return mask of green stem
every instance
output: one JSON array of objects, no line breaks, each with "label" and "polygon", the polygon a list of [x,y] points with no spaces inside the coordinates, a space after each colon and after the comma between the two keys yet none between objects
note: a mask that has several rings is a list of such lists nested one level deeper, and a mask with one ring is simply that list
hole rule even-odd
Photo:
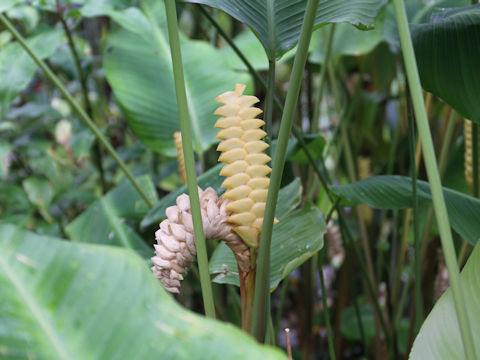
[{"label": "green stem", "polygon": [[333,340],[333,335],[331,323],[329,310],[327,302],[327,295],[326,291],[324,275],[323,270],[323,261],[326,248],[325,247],[318,253],[318,266],[320,278],[322,297],[322,302],[327,330],[328,347],[329,351],[329,356],[331,360],[335,360],[335,352]]},{"label": "green stem", "polygon": [[274,156],[273,169],[269,187],[260,242],[255,289],[255,294],[253,316],[254,326],[253,324],[252,332],[259,341],[263,342],[265,332],[266,320],[266,305],[269,294],[269,282],[270,248],[275,209],[285,161],[286,148],[287,148],[289,135],[292,128],[295,110],[299,94],[303,71],[308,53],[308,48],[312,32],[317,7],[319,0],[308,0],[298,46],[294,61],[291,77],[281,121],[278,142]]},{"label": "green stem", "polygon": [[189,193],[197,254],[200,275],[200,279],[206,317],[215,318],[215,311],[213,295],[208,266],[208,259],[203,228],[197,184],[194,155],[192,143],[192,139],[185,86],[179,37],[177,19],[175,0],[165,0],[165,5],[170,47],[179,117],[182,136],[182,141],[187,177],[188,189]]},{"label": "green stem", "polygon": [[410,156],[410,161],[412,182],[413,216],[414,240],[414,247],[415,251],[414,260],[415,284],[415,335],[419,330],[424,319],[423,308],[422,287],[421,264],[420,240],[418,218],[418,207],[417,184],[417,176],[415,156],[416,140],[413,117],[409,117],[409,134]]},{"label": "green stem", "polygon": [[284,306],[287,293],[288,289],[288,277],[286,277],[282,282],[280,293],[279,303],[276,314],[275,319],[274,330],[275,328],[275,333],[277,333],[281,330],[279,328]]},{"label": "green stem", "polygon": [[[83,71],[78,53],[75,46],[72,34],[63,16],[63,12],[60,5],[60,0],[57,0],[57,11],[58,17],[66,35],[70,50],[72,54],[77,72],[82,91],[86,113],[93,119],[93,110],[88,96],[87,79]],[[101,149],[97,141],[93,146],[93,160],[100,176],[100,181],[102,193],[105,193],[107,189],[106,184],[104,171],[102,163],[102,156]]]},{"label": "green stem", "polygon": [[449,220],[444,199],[429,126],[424,104],[415,56],[412,43],[404,4],[402,0],[394,0],[395,13],[400,37],[401,45],[408,81],[410,85],[412,99],[418,130],[422,145],[425,164],[430,184],[434,207],[440,234],[441,241],[447,266],[458,319],[465,351],[466,358],[470,360],[476,359],[473,343],[473,338],[470,329],[461,286],[459,276],[459,271],[450,226]]},{"label": "green stem", "polygon": [[[273,112],[273,101],[275,90],[275,72],[276,64],[275,60],[269,60],[269,67],[268,71],[267,80],[268,84],[266,90],[266,96],[264,110],[264,119],[266,124],[265,128],[270,144],[273,137],[274,139],[273,132],[272,124]],[[270,146],[267,150],[269,155],[271,156],[271,149]]]},{"label": "green stem", "polygon": [[473,183],[473,196],[478,198],[480,195],[480,184],[479,161],[479,151],[480,130],[479,132],[480,125],[479,123],[472,121],[471,125],[472,129],[472,151]]},{"label": "green stem", "polygon": [[327,76],[327,64],[329,63],[332,45],[334,36],[335,28],[335,24],[332,24],[328,32],[328,38],[325,49],[325,55],[323,64],[320,75],[320,82],[317,95],[315,102],[311,130],[312,133],[317,133],[319,124],[320,113],[321,109],[321,104],[323,96],[323,92],[326,81]]},{"label": "green stem", "polygon": [[[456,122],[458,118],[458,114],[452,109],[449,116],[448,120],[447,130],[444,138],[442,142],[442,148],[440,153],[439,162],[439,167],[440,177],[443,178],[446,167],[451,144]],[[429,238],[431,231],[434,217],[433,208],[429,207],[426,218],[425,223],[422,234],[422,238],[421,243],[422,243],[421,256],[423,260],[424,258],[426,249],[429,242]]]},{"label": "green stem", "polygon": [[147,194],[143,190],[135,179],[125,163],[120,158],[112,146],[93,122],[88,115],[75,100],[58,78],[51,70],[44,61],[39,58],[28,45],[20,33],[16,30],[8,19],[2,14],[0,14],[0,22],[9,30],[19,43],[41,69],[42,69],[46,76],[50,79],[63,95],[69,104],[70,104],[108,152],[114,159],[135,188],[151,209],[153,204]]}]

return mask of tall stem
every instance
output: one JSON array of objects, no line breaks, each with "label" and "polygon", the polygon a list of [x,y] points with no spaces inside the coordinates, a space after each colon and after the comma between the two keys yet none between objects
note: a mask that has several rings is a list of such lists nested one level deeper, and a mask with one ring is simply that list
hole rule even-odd
[{"label": "tall stem", "polygon": [[[57,12],[61,24],[67,37],[68,44],[73,57],[78,76],[78,80],[81,85],[84,102],[84,106],[87,114],[93,119],[93,110],[88,96],[87,79],[83,71],[78,53],[75,46],[72,34],[63,16],[64,15],[60,5],[60,0],[57,0]],[[100,177],[100,181],[102,193],[105,193],[107,189],[106,186],[104,171],[102,163],[102,157],[101,148],[96,140],[93,146],[93,160],[98,170]]]},{"label": "tall stem", "polygon": [[320,75],[320,82],[316,99],[315,101],[313,119],[312,117],[311,133],[317,133],[318,129],[320,114],[322,98],[323,98],[323,92],[326,81],[327,76],[327,64],[329,63],[331,51],[335,29],[335,24],[332,24],[329,29],[328,34],[328,38],[325,49],[325,56]]},{"label": "tall stem", "polygon": [[44,61],[39,58],[28,45],[22,35],[16,30],[8,19],[2,14],[0,14],[0,21],[12,34],[18,42],[42,70],[45,74],[54,84],[88,127],[117,163],[126,176],[140,195],[151,209],[153,207],[153,203],[137,182],[128,168],[118,155],[112,146],[93,122],[89,116],[75,100],[58,78],[51,70]]},{"label": "tall stem", "polygon": [[480,138],[480,123],[472,121],[471,128],[472,126],[472,151],[473,183],[472,181],[473,189],[473,197],[480,197],[480,179],[479,164],[480,156],[479,152],[480,152],[479,146],[480,146],[479,142]]},{"label": "tall stem", "polygon": [[182,136],[182,142],[187,176],[188,190],[189,192],[197,255],[198,260],[202,293],[206,315],[211,318],[215,318],[215,312],[213,296],[209,273],[207,253],[204,234],[197,186],[197,182],[190,124],[184,78],[178,28],[175,0],[165,0],[165,5],[171,55],[179,117]]},{"label": "tall stem", "polygon": [[266,310],[267,298],[269,295],[269,282],[270,248],[275,209],[285,161],[285,156],[290,132],[292,127],[294,115],[300,89],[303,71],[305,65],[308,52],[308,48],[313,28],[314,21],[319,0],[308,0],[296,55],[294,61],[291,78],[281,122],[278,141],[274,157],[273,169],[268,193],[261,236],[260,241],[255,290],[254,308],[253,313],[254,324],[252,331],[255,336],[258,340],[263,342],[266,324]]},{"label": "tall stem", "polygon": [[335,360],[335,352],[333,340],[333,335],[331,323],[330,319],[330,315],[327,302],[327,296],[324,276],[323,269],[323,263],[324,255],[326,251],[325,246],[317,255],[319,260],[318,264],[318,268],[320,277],[321,289],[323,310],[327,329],[327,336],[329,353],[329,357],[331,360]]},{"label": "tall stem", "polygon": [[455,253],[449,220],[444,199],[432,140],[424,104],[415,56],[412,43],[404,4],[402,0],[394,0],[395,14],[399,32],[402,50],[407,76],[411,91],[412,98],[418,130],[422,145],[426,169],[430,184],[434,207],[442,245],[448,270],[453,295],[462,338],[467,359],[471,360],[476,359],[473,343],[473,339],[469,325],[459,277],[459,271]]},{"label": "tall stem", "polygon": [[[265,130],[270,141],[274,138],[273,133],[272,123],[273,115],[273,102],[275,90],[275,72],[276,64],[275,60],[269,60],[269,66],[267,78],[267,82],[268,84],[266,90],[266,97],[264,111],[264,118],[266,123]],[[271,154],[271,149],[270,146],[267,150],[270,156]]]},{"label": "tall stem", "polygon": [[415,251],[414,260],[415,282],[415,332],[417,334],[424,319],[423,310],[421,266],[419,225],[418,222],[418,207],[417,184],[417,174],[415,157],[416,153],[415,148],[415,137],[414,120],[411,116],[409,119],[409,134],[410,156],[410,161],[412,182],[413,216],[414,240],[414,247]]}]

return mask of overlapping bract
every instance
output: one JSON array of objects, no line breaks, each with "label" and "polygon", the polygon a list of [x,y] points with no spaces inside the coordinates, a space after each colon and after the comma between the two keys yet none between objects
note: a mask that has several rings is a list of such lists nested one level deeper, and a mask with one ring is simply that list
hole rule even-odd
[{"label": "overlapping bract", "polygon": [[267,175],[272,171],[266,164],[272,159],[262,152],[269,146],[262,140],[267,134],[259,128],[264,125],[264,121],[256,118],[263,111],[253,106],[259,101],[257,97],[243,95],[246,86],[237,84],[235,90],[224,93],[217,97],[216,101],[222,104],[214,113],[222,117],[216,122],[215,127],[221,128],[216,137],[222,140],[216,149],[222,152],[218,160],[226,163],[219,175],[227,177],[222,185],[227,190],[223,196],[230,201],[226,208],[234,214],[229,217],[229,222],[233,224],[233,229],[250,248],[258,248],[260,231],[262,227],[269,182]]},{"label": "overlapping bract", "polygon": [[[152,259],[153,265],[152,270],[154,274],[160,281],[166,290],[175,293],[179,292],[180,282],[186,272],[186,268],[190,267],[196,250],[192,217],[190,207],[189,195],[183,194],[176,199],[176,205],[166,209],[167,219],[161,222],[160,228],[155,235],[158,244],[154,245],[156,254]],[[239,267],[244,271],[248,270],[250,262],[249,249],[233,231],[228,221],[230,214],[227,209],[228,200],[218,197],[214,189],[209,187],[204,192],[199,188],[199,195],[202,218],[202,222],[206,240],[215,239],[225,241],[235,254]]]}]

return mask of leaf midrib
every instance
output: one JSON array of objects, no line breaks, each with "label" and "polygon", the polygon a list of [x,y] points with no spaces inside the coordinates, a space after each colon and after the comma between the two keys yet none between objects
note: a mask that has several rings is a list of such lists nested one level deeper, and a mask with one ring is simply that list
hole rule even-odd
[{"label": "leaf midrib", "polygon": [[38,325],[42,328],[44,333],[52,345],[52,349],[57,353],[59,359],[70,360],[75,358],[69,354],[53,325],[49,320],[48,316],[42,308],[40,304],[36,301],[34,296],[24,284],[24,283],[10,268],[5,258],[3,258],[4,252],[0,253],[0,269],[17,291],[23,301],[23,304],[29,309],[33,316],[37,321]]}]

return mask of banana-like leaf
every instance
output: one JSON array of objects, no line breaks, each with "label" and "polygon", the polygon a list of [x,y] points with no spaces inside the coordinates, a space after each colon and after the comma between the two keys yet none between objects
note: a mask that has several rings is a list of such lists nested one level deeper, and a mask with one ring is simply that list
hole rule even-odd
[{"label": "banana-like leaf", "polygon": [[[141,141],[151,148],[172,157],[176,154],[172,134],[180,129],[172,70],[170,50],[163,3],[159,1],[152,2],[146,1],[143,5],[144,14],[134,7],[121,11],[117,11],[107,7],[88,6],[81,11],[84,16],[108,15],[121,26],[108,35],[104,63],[107,79],[122,107],[129,125]],[[217,117],[213,113],[218,106],[214,99],[220,94],[233,89],[236,83],[244,83],[250,87],[250,78],[248,74],[234,71],[222,57],[220,51],[203,41],[193,41],[182,37],[181,41],[186,91],[188,101],[194,148],[197,152],[203,152],[216,142],[217,129],[213,128]]]},{"label": "banana-like leaf", "polygon": [[[280,222],[274,226],[273,230],[271,248],[270,279],[270,290],[274,291],[282,279],[286,277],[294,270],[319,251],[323,246],[323,235],[326,230],[326,226],[323,216],[318,208],[307,205],[302,209],[296,210],[281,218]],[[236,261],[231,250],[224,243],[220,243],[217,247],[209,263],[210,273],[216,275],[213,282],[231,284],[239,286],[238,271]]]},{"label": "banana-like leaf", "polygon": [[[246,0],[242,1],[232,0],[188,0],[186,2],[199,3],[223,10],[235,18],[251,27],[262,43],[269,59],[278,59],[286,52],[294,47],[298,42],[306,6],[308,0]],[[330,23],[348,22],[362,29],[374,27],[375,23],[375,17],[386,1],[380,0],[321,0],[318,6],[315,25]]]},{"label": "banana-like leaf", "polygon": [[196,315],[180,306],[163,290],[146,265],[145,261],[130,250],[114,247],[72,243],[34,234],[12,225],[0,225],[0,332],[0,357],[11,359],[69,360],[74,359],[211,359],[287,359],[280,351],[260,345],[252,338],[235,327]]},{"label": "banana-like leaf", "polygon": [[[67,226],[65,230],[70,239],[74,242],[81,242],[121,246],[133,249],[146,257],[152,254],[152,249],[148,246],[134,229],[126,224],[126,220],[140,220],[147,212],[149,208],[142,197],[138,193],[130,182],[124,180],[123,182],[91,205],[86,210]],[[138,178],[138,182],[153,202],[157,201],[156,191],[149,177],[146,175]]]},{"label": "banana-like leaf", "polygon": [[[423,324],[415,340],[410,355],[410,359],[415,360],[427,360],[431,359],[440,360],[448,360],[452,359],[461,360],[466,359],[462,338],[458,324],[453,295],[450,288],[439,299]],[[480,342],[476,341],[480,332],[480,306],[479,302],[480,294],[480,283],[479,279],[480,269],[480,246],[477,244],[460,275],[460,282],[463,293],[463,299],[468,316],[470,328],[474,338],[474,345],[477,358],[480,354]]]},{"label": "banana-like leaf", "polygon": [[[399,176],[376,176],[351,184],[332,186],[333,192],[347,201],[348,204],[355,205],[366,204],[374,208],[383,209],[398,209],[411,208],[413,203],[411,178]],[[472,244],[476,244],[480,238],[480,200],[474,198],[465,194],[444,187],[443,189],[448,213],[453,229],[464,239]],[[420,205],[428,206],[432,200],[429,183],[418,179],[417,186],[418,184],[417,193]]]},{"label": "banana-like leaf", "polygon": [[442,98],[463,116],[474,121],[480,122],[480,101],[477,100],[480,93],[480,61],[480,4],[468,7],[448,9],[433,14],[430,23],[412,26],[412,37],[420,76],[422,84],[425,89]]},{"label": "banana-like leaf", "polygon": [[[9,106],[16,96],[27,86],[34,76],[37,66],[23,48],[16,41],[2,46],[0,53],[0,121],[3,118]],[[27,40],[27,44],[41,59],[50,57],[61,42],[62,31],[58,30],[47,30]]]}]

